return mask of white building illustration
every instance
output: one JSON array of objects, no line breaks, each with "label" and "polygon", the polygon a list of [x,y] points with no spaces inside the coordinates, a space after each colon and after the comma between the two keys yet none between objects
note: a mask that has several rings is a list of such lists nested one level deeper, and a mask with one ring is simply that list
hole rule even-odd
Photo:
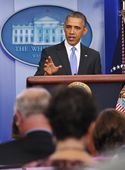
[{"label": "white building illustration", "polygon": [[44,46],[48,45],[53,45],[59,43],[64,40],[65,37],[63,29],[63,23],[61,23],[58,21],[52,18],[46,16],[42,18],[36,19],[35,18],[33,22],[28,24],[29,25],[13,25],[12,28],[12,44],[16,45],[20,44],[19,45],[27,44],[40,45]]}]

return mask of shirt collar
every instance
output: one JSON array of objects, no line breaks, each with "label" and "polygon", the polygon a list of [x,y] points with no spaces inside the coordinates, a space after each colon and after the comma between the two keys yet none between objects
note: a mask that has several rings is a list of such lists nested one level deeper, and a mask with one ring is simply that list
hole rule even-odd
[{"label": "shirt collar", "polygon": [[48,130],[50,129],[44,128],[34,128],[29,130],[24,134],[26,135],[32,132],[40,131],[44,131],[49,133],[52,134],[52,131]]},{"label": "shirt collar", "polygon": [[[67,41],[66,39],[64,42],[66,47],[71,50],[71,48],[74,47],[70,45]],[[76,50],[80,51],[80,42],[74,46],[76,49]]]}]

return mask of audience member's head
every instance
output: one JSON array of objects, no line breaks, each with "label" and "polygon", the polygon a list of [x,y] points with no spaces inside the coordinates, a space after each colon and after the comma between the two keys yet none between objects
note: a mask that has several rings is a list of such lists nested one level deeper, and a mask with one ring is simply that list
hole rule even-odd
[{"label": "audience member's head", "polygon": [[7,168],[8,167],[19,167],[28,162],[39,159],[43,159],[47,157],[54,152],[55,148],[53,141],[53,137],[51,127],[48,120],[46,116],[46,111],[48,107],[51,97],[50,93],[45,89],[43,88],[29,88],[24,90],[16,96],[15,111],[13,126],[15,126],[14,129],[19,138],[18,140],[12,140],[7,142],[0,145],[0,165]]},{"label": "audience member's head", "polygon": [[58,140],[62,140],[66,139],[70,137],[80,138],[86,135],[88,128],[91,122],[94,121],[97,115],[97,111],[96,106],[94,102],[93,97],[86,92],[87,91],[80,88],[74,87],[65,87],[60,90],[54,95],[50,105],[48,117],[54,133],[56,137]]},{"label": "audience member's head", "polygon": [[[86,137],[86,149],[91,155],[95,155],[96,153],[95,147],[94,147],[92,138],[93,132],[95,121],[91,122],[91,123],[88,129],[88,131]],[[87,93],[89,93],[87,94],[91,96],[94,95],[91,89],[86,83],[81,82],[77,81],[79,82],[73,82],[68,85],[68,87],[75,87],[83,89],[85,92],[85,89]]]},{"label": "audience member's head", "polygon": [[93,138],[95,146],[96,149],[98,153],[102,153],[106,152],[110,153],[110,151],[112,151],[116,149],[120,146],[124,144],[125,144],[125,120],[123,116],[117,111],[114,109],[106,109],[101,112],[96,121],[94,130],[93,134]]},{"label": "audience member's head", "polygon": [[93,95],[92,92],[92,91],[88,85],[82,82],[76,81],[78,82],[73,82],[68,85],[68,87],[75,87],[80,88],[87,92],[88,92],[89,95]]},{"label": "audience member's head", "polygon": [[26,89],[19,94],[16,98],[15,111],[15,117],[16,121],[15,121],[21,135],[23,135],[28,131],[31,129],[35,128],[39,128],[43,127],[44,128],[49,128],[50,130],[49,122],[48,124],[48,120],[46,117],[45,113],[50,101],[51,97],[50,93],[45,89],[43,88],[28,88],[30,89]]}]

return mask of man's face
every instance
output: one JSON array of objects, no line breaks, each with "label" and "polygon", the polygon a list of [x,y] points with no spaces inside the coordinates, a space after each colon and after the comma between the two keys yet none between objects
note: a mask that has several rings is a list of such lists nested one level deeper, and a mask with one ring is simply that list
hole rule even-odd
[{"label": "man's face", "polygon": [[87,29],[84,25],[84,23],[82,19],[81,18],[69,17],[65,24],[64,23],[64,27],[65,35],[67,40],[70,45],[74,46],[79,42],[81,38],[87,31]]}]

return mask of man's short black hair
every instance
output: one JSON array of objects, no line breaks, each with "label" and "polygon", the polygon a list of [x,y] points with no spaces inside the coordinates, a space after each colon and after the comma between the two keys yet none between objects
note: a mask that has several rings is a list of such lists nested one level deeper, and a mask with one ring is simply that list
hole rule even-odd
[{"label": "man's short black hair", "polygon": [[66,22],[69,17],[80,18],[83,20],[85,26],[86,26],[87,20],[86,16],[82,13],[78,11],[75,11],[71,13],[66,17],[65,22]]}]

